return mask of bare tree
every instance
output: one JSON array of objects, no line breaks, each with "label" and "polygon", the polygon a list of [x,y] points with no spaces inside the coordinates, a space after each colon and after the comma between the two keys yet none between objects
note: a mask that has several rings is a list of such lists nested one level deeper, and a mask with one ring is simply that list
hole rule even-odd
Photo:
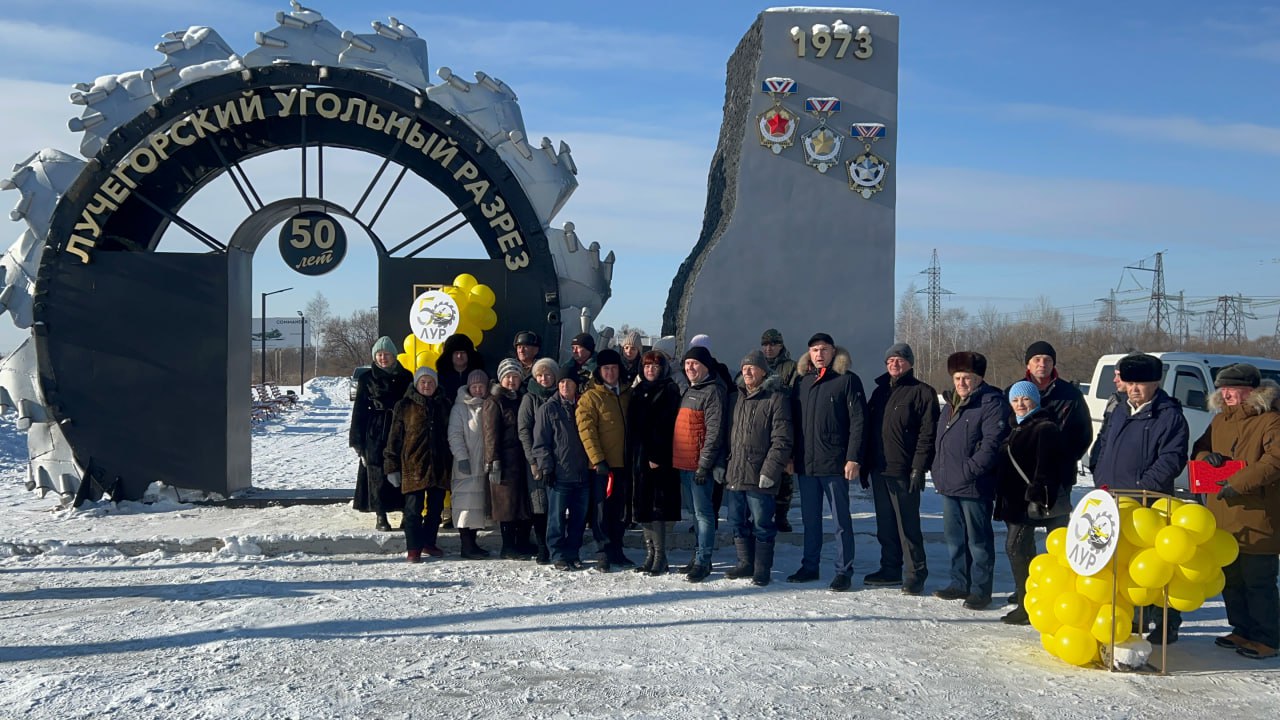
[{"label": "bare tree", "polygon": [[371,310],[357,310],[349,316],[333,318],[327,321],[322,327],[321,336],[329,360],[342,368],[352,368],[370,363],[370,351],[378,336],[378,314]]},{"label": "bare tree", "polygon": [[330,305],[326,297],[318,291],[313,298],[309,301],[305,307],[305,312],[307,321],[312,327],[317,329],[316,336],[317,341],[323,333],[323,329],[328,321],[331,319],[331,312]]},{"label": "bare tree", "polygon": [[919,298],[917,285],[913,282],[905,289],[900,297],[895,327],[895,339],[900,342],[905,342],[915,347],[927,347],[927,333],[925,311]]}]

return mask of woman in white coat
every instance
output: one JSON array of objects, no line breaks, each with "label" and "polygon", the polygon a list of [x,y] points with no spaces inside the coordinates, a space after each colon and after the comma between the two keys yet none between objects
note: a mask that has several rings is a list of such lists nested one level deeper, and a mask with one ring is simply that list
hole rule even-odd
[{"label": "woman in white coat", "polygon": [[477,542],[478,531],[487,526],[487,504],[488,483],[483,471],[484,445],[482,430],[481,410],[489,391],[488,375],[482,370],[470,371],[466,384],[458,389],[457,399],[451,411],[448,430],[449,445],[454,459],[452,486],[452,517],[454,527],[459,530],[462,558],[479,559],[489,557],[490,552],[480,547]]}]

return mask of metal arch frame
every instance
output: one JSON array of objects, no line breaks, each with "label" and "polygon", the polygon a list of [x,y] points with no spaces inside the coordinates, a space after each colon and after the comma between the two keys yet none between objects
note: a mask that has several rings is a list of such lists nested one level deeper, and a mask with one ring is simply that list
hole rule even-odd
[{"label": "metal arch frame", "polygon": [[[58,384],[49,356],[49,329],[44,321],[48,302],[56,301],[49,292],[63,262],[80,262],[63,251],[76,223],[101,183],[151,134],[160,131],[191,112],[239,97],[247,91],[277,88],[314,87],[332,88],[360,95],[381,108],[412,116],[428,126],[457,138],[459,153],[475,164],[505,200],[530,254],[530,265],[518,272],[538,274],[545,298],[558,298],[558,280],[546,233],[526,192],[503,158],[456,115],[432,101],[425,93],[362,70],[285,63],[211,77],[181,88],[115,130],[96,157],[92,159],[59,200],[53,212],[37,277],[33,309],[33,332],[41,385],[54,421],[67,419],[58,399]],[[217,167],[209,166],[177,194],[176,211],[210,182],[231,169],[232,164],[261,154],[305,146],[306,142],[290,140],[242,152]],[[442,192],[467,217],[492,259],[505,256],[476,207],[458,194],[456,185],[443,184],[411,167],[415,173]],[[125,235],[131,242],[99,245],[93,252],[132,251],[154,252],[171,221],[161,216],[144,243]],[[549,319],[542,333],[549,347],[557,347],[560,324]],[[114,221],[129,217],[124,204],[103,225],[102,239],[108,239]],[[389,152],[363,145],[330,143],[387,158]],[[369,232],[381,259],[389,257],[385,247],[366,224],[353,217]],[[309,115],[310,132],[327,122],[318,115]],[[168,160],[161,168],[181,167],[182,160]]]}]

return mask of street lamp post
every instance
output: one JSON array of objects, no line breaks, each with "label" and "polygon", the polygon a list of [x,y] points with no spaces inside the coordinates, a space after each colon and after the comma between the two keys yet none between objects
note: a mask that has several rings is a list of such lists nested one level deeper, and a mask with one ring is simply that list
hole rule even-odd
[{"label": "street lamp post", "polygon": [[305,343],[306,337],[305,316],[302,311],[297,311],[301,325],[300,356],[300,379],[299,396],[301,397],[304,392],[305,376]]},{"label": "street lamp post", "polygon": [[266,299],[268,296],[292,290],[291,287],[273,291],[261,293],[260,341],[261,353],[261,375],[260,380],[264,385],[266,381],[267,362],[266,357]]}]

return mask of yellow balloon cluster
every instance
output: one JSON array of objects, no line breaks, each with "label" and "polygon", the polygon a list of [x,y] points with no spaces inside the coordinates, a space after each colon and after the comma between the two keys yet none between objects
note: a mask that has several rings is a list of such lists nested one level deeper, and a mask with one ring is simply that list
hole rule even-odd
[{"label": "yellow balloon cluster", "polygon": [[1221,592],[1226,580],[1221,568],[1237,559],[1238,545],[1233,536],[1217,527],[1215,518],[1206,507],[1163,497],[1148,509],[1129,496],[1118,499],[1121,526],[1120,539],[1111,561],[1093,576],[1080,576],[1072,570],[1066,558],[1067,529],[1055,529],[1046,539],[1047,552],[1033,559],[1023,601],[1032,625],[1041,635],[1041,644],[1049,653],[1076,667],[1098,662],[1101,646],[1128,640],[1136,606],[1164,605],[1167,587],[1167,606],[1187,613]]},{"label": "yellow balloon cluster", "polygon": [[[460,313],[456,333],[466,335],[477,348],[481,345],[484,332],[493,329],[497,323],[497,316],[493,306],[497,297],[490,286],[478,283],[475,277],[467,272],[456,276],[451,285],[443,287],[440,291],[451,298],[458,306]],[[404,351],[396,356],[400,364],[411,372],[422,366],[434,367],[442,352],[442,343],[425,343],[410,332],[403,340]]]}]

